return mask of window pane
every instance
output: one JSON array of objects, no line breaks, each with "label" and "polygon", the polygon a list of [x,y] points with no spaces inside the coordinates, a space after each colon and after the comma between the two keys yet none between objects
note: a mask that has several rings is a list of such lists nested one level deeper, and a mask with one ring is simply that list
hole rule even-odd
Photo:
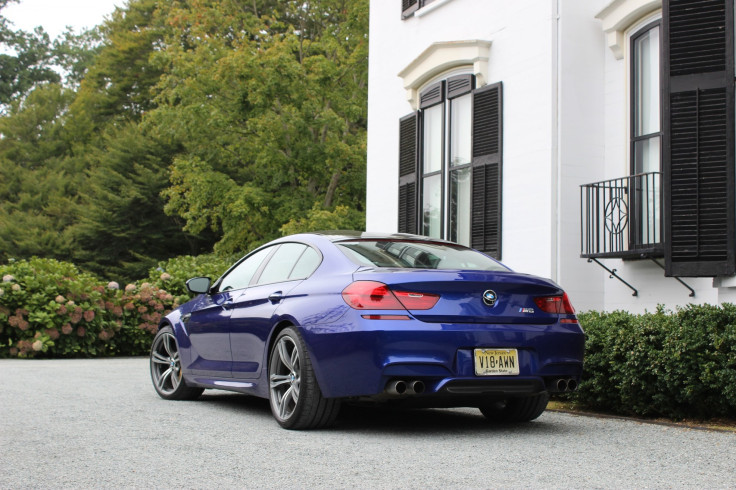
[{"label": "window pane", "polygon": [[660,171],[660,137],[658,136],[634,142],[635,152],[635,163],[634,168],[636,174]]},{"label": "window pane", "polygon": [[660,115],[659,100],[660,94],[659,71],[659,26],[651,29],[634,41],[634,72],[635,120],[635,136],[645,135],[660,132]]},{"label": "window pane", "polygon": [[660,175],[651,173],[660,171],[660,137],[653,137],[648,139],[635,142],[635,169],[637,174],[644,173],[649,174],[635,179],[635,204],[638,225],[636,242],[640,244],[651,244],[661,242],[660,203]]},{"label": "window pane", "polygon": [[443,105],[440,104],[423,111],[424,130],[423,133],[423,151],[424,173],[426,174],[441,170],[442,166],[442,149]]},{"label": "window pane", "polygon": [[466,164],[471,162],[471,126],[472,122],[471,101],[471,94],[467,95],[451,100],[451,148],[450,165],[454,166]]},{"label": "window pane", "polygon": [[300,258],[289,276],[289,279],[303,279],[309,277],[319,265],[321,262],[321,258],[318,252],[308,246]]},{"label": "window pane", "polygon": [[450,172],[450,240],[468,246],[470,245],[470,240],[471,228],[470,224],[471,208],[471,196],[470,167]]},{"label": "window pane", "polygon": [[296,243],[286,243],[281,245],[271,258],[262,273],[258,281],[259,284],[268,284],[287,280],[298,259],[300,258],[306,247],[305,245]]},{"label": "window pane", "polygon": [[399,240],[382,240],[378,241],[364,240],[339,242],[336,244],[349,258],[359,264],[372,265],[379,267],[406,268],[430,268],[442,270],[462,269],[470,270],[507,271],[506,267],[483,254],[464,247],[447,244],[428,243]]},{"label": "window pane", "polygon": [[223,279],[219,287],[219,291],[235,290],[244,288],[248,286],[253,276],[265,258],[274,248],[270,247],[253,254],[242,262]]},{"label": "window pane", "polygon": [[422,198],[423,202],[422,212],[423,218],[423,229],[422,233],[427,236],[437,238],[441,238],[441,208],[442,204],[441,195],[441,175],[435,175],[430,177],[425,178],[423,183],[424,185]]}]

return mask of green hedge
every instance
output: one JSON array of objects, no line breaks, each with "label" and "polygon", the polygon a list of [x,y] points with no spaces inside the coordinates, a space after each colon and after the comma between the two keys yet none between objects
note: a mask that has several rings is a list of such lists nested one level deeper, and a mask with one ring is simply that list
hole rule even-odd
[{"label": "green hedge", "polygon": [[660,308],[656,312],[636,315],[621,311],[606,313],[589,312],[580,314],[579,319],[586,334],[586,353],[583,378],[579,390],[571,398],[579,404],[597,410],[621,414],[678,418],[707,418],[736,416],[736,306],[724,303],[722,306],[692,305],[670,312]]}]

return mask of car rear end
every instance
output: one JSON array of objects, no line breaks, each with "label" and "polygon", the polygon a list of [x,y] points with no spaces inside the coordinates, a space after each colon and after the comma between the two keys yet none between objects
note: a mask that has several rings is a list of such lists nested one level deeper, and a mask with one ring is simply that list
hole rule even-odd
[{"label": "car rear end", "polygon": [[337,322],[308,330],[308,341],[319,364],[320,386],[327,397],[368,397],[380,400],[399,400],[422,406],[482,406],[492,400],[502,400],[576,389],[582,373],[584,336],[567,295],[552,281],[514,272],[478,252],[444,242],[401,240],[352,240],[335,243],[337,247],[361,265],[342,292],[346,310]]}]

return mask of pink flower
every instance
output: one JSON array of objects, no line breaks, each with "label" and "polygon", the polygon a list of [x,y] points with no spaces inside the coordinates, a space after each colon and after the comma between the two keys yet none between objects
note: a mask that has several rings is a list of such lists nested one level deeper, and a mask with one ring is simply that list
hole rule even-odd
[{"label": "pink flower", "polygon": [[15,280],[14,276],[8,274],[3,276],[2,281],[8,283],[6,282],[11,282]]},{"label": "pink flower", "polygon": [[80,326],[80,327],[77,328],[77,335],[80,337],[84,337],[86,334],[86,330],[85,328]]},{"label": "pink flower", "polygon": [[14,357],[15,355],[16,357],[19,351],[16,347],[11,347],[9,351],[10,355]]},{"label": "pink flower", "polygon": [[21,320],[18,326],[18,328],[24,331],[28,329],[30,325],[29,324],[26,320]]},{"label": "pink flower", "polygon": [[112,281],[107,284],[107,288],[111,290],[118,290],[120,287],[118,283],[114,281]]},{"label": "pink flower", "polygon": [[66,324],[62,326],[62,333],[66,335],[68,335],[72,332],[73,328],[70,323],[66,323]]},{"label": "pink flower", "polygon": [[48,336],[53,340],[54,340],[58,339],[60,335],[58,330],[56,328],[52,328],[50,329],[46,329],[45,331]]},{"label": "pink flower", "polygon": [[60,304],[63,304],[66,300],[63,295],[58,295],[55,299],[56,302]]},{"label": "pink flower", "polygon": [[33,350],[39,352],[37,351],[41,351],[43,348],[43,342],[40,340],[36,340],[38,341],[33,342],[32,347]]},{"label": "pink flower", "polygon": [[66,307],[62,305],[57,311],[57,314],[60,315],[64,315],[67,313],[67,309]]},{"label": "pink flower", "polygon": [[171,275],[165,272],[160,275],[160,279],[163,281],[167,281],[171,279]]},{"label": "pink flower", "polygon": [[17,291],[16,292],[21,290],[21,288],[19,284],[13,284],[11,288],[13,291]]},{"label": "pink flower", "polygon": [[127,284],[125,288],[125,292],[131,292],[136,290],[136,286],[133,284]]},{"label": "pink flower", "polygon": [[90,322],[95,319],[95,312],[92,310],[88,310],[84,312],[83,316],[85,320],[85,321]]},{"label": "pink flower", "polygon": [[122,307],[118,305],[119,306],[114,306],[112,309],[112,313],[116,316],[122,316],[123,312]]},{"label": "pink flower", "polygon": [[141,313],[145,313],[147,312],[147,308],[144,306],[139,306],[138,308],[138,312]]},{"label": "pink flower", "polygon": [[125,310],[131,311],[135,309],[135,305],[131,302],[129,302],[124,305]]}]

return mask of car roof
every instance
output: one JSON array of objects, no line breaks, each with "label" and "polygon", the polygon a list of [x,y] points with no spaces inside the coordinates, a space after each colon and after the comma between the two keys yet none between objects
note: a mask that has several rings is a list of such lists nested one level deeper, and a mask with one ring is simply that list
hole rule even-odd
[{"label": "car roof", "polygon": [[429,242],[455,244],[442,239],[432,238],[425,236],[402,233],[394,233],[366,232],[350,230],[329,230],[327,231],[319,231],[313,232],[313,234],[322,236],[333,242],[359,239],[364,240],[401,240]]}]

